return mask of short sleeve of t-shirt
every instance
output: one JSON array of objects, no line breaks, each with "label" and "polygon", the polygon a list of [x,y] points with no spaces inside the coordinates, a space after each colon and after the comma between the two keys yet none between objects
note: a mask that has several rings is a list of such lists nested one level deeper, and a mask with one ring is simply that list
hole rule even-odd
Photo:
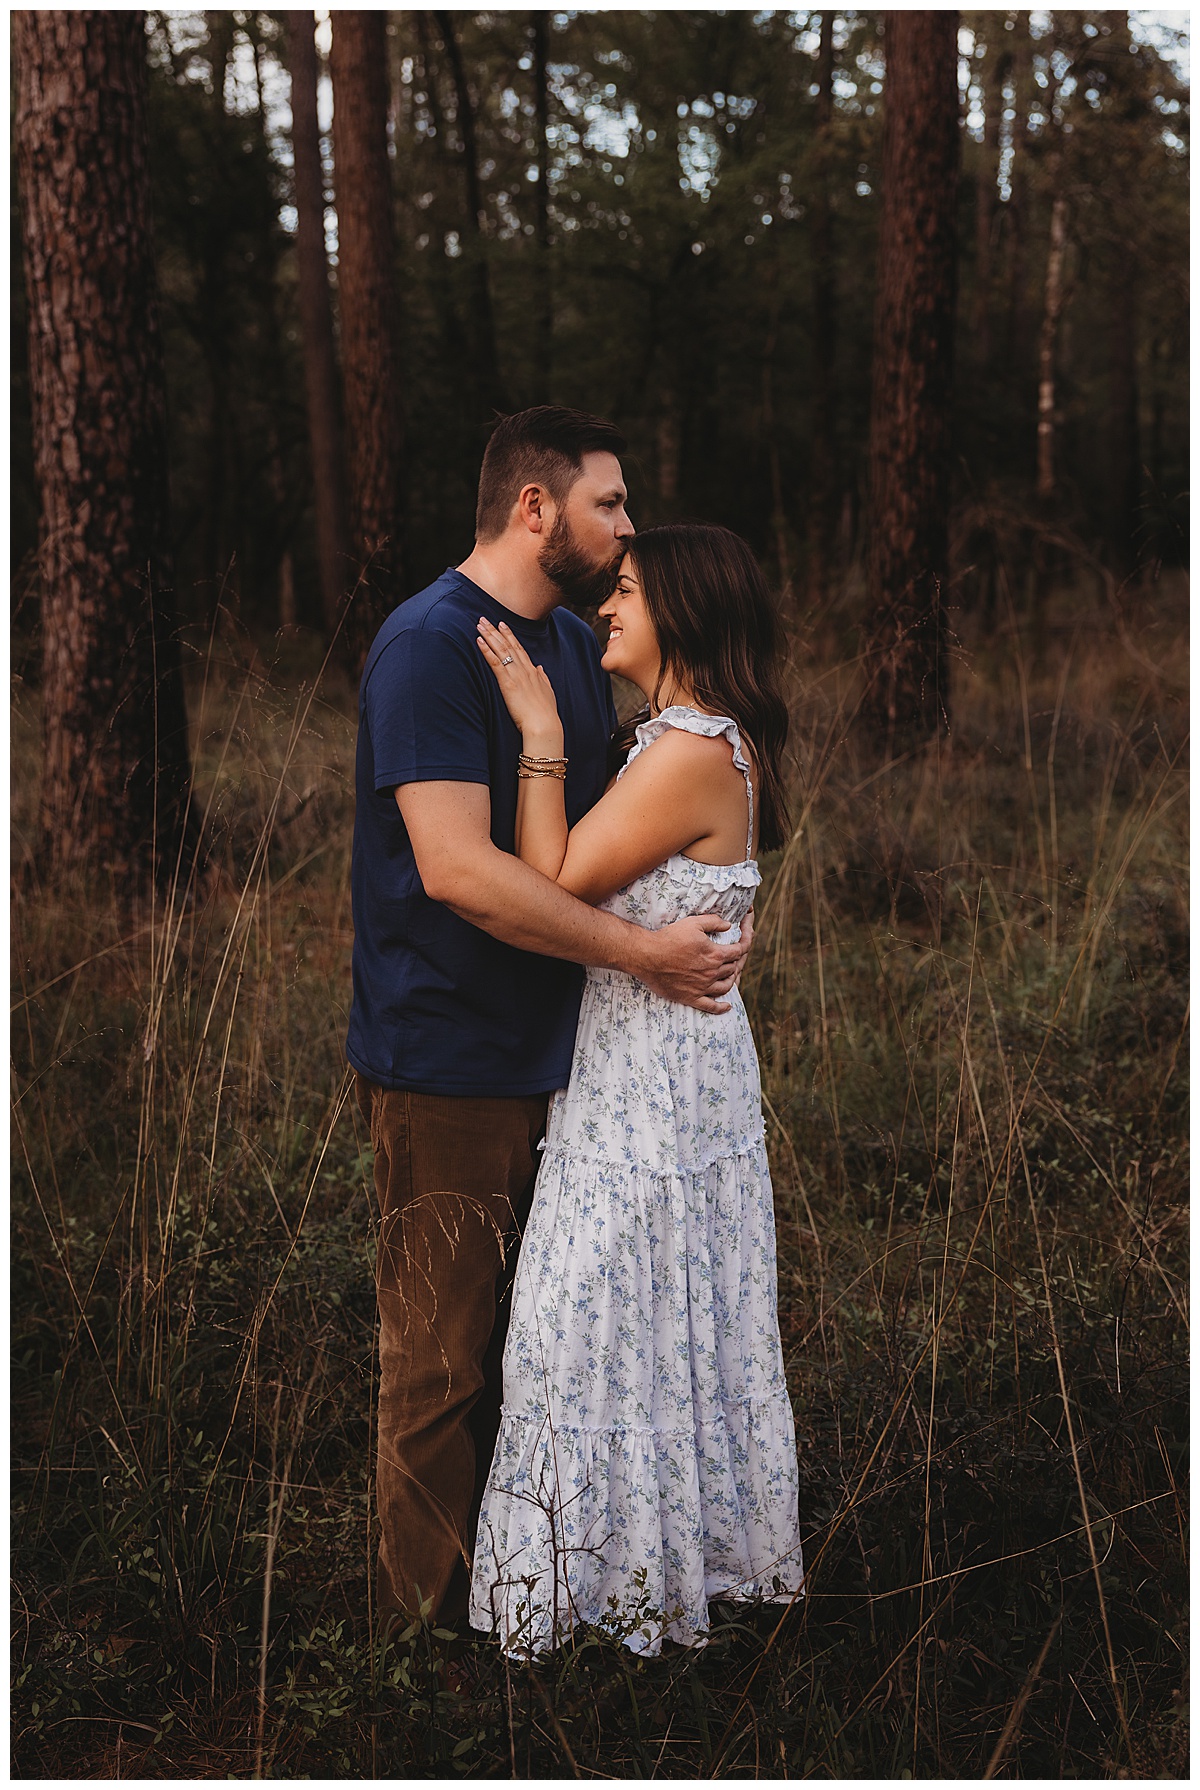
[{"label": "short sleeve of t-shirt", "polygon": [[400,630],[380,652],[363,691],[363,716],[370,733],[376,792],[384,792],[407,782],[438,781],[489,782],[488,727],[479,667],[467,656],[474,646],[439,629],[425,626]]}]

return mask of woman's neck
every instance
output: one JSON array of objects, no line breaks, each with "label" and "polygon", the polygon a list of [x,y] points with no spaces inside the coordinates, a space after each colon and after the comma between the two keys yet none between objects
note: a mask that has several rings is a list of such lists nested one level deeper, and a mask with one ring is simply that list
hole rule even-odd
[{"label": "woman's neck", "polygon": [[689,685],[679,682],[669,673],[660,686],[657,692],[646,692],[652,714],[657,715],[667,708],[678,706],[699,709],[695,695]]}]

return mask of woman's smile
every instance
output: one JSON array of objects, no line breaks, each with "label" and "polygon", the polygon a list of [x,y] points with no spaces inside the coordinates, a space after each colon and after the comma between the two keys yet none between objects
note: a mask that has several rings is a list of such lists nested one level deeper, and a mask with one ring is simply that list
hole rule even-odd
[{"label": "woman's smile", "polygon": [[661,655],[632,557],[627,555],[621,565],[615,590],[598,612],[609,620],[609,633],[602,660],[605,669],[619,674],[639,686],[648,694],[659,674]]}]

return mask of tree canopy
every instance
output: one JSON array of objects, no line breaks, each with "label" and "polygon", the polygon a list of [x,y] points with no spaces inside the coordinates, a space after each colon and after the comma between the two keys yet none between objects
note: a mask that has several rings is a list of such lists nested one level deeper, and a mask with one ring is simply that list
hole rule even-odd
[{"label": "tree canopy", "polygon": [[[478,458],[497,402],[512,408],[547,397],[609,414],[628,433],[636,521],[695,515],[733,526],[803,596],[811,567],[810,492],[828,486],[834,576],[860,561],[865,540],[866,452],[885,85],[881,13],[832,14],[831,115],[821,127],[820,13],[686,11],[529,13],[387,14],[388,107],[405,444],[403,568],[412,590],[469,548]],[[953,469],[961,573],[979,514],[1034,515],[1039,357],[1054,198],[1065,197],[1062,315],[1054,344],[1055,493],[1049,521],[1117,571],[1185,556],[1188,97],[1164,31],[1145,33],[1124,12],[963,12],[959,39],[962,151]],[[154,223],[165,331],[175,563],[182,606],[199,621],[232,602],[253,627],[279,624],[281,561],[291,557],[298,619],[318,627],[322,612],[302,366],[284,14],[147,14]],[[13,553],[31,554],[35,513],[18,329]],[[822,285],[834,295],[836,330],[828,391],[812,376]],[[320,77],[329,200],[334,197],[328,78]],[[336,307],[336,213],[326,212]]]}]

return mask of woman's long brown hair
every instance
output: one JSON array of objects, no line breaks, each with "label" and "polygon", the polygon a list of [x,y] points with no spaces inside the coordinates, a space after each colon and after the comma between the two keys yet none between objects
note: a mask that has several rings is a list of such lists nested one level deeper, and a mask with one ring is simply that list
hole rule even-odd
[{"label": "woman's long brown hair", "polygon": [[619,765],[633,744],[637,724],[658,707],[658,692],[667,673],[691,689],[699,706],[735,720],[756,760],[760,850],[781,847],[790,830],[782,763],[790,719],[781,689],[782,630],[776,606],[749,546],[724,527],[700,524],[667,524],[638,533],[629,547],[660,650],[660,674],[649,708],[615,731],[611,756]]}]

